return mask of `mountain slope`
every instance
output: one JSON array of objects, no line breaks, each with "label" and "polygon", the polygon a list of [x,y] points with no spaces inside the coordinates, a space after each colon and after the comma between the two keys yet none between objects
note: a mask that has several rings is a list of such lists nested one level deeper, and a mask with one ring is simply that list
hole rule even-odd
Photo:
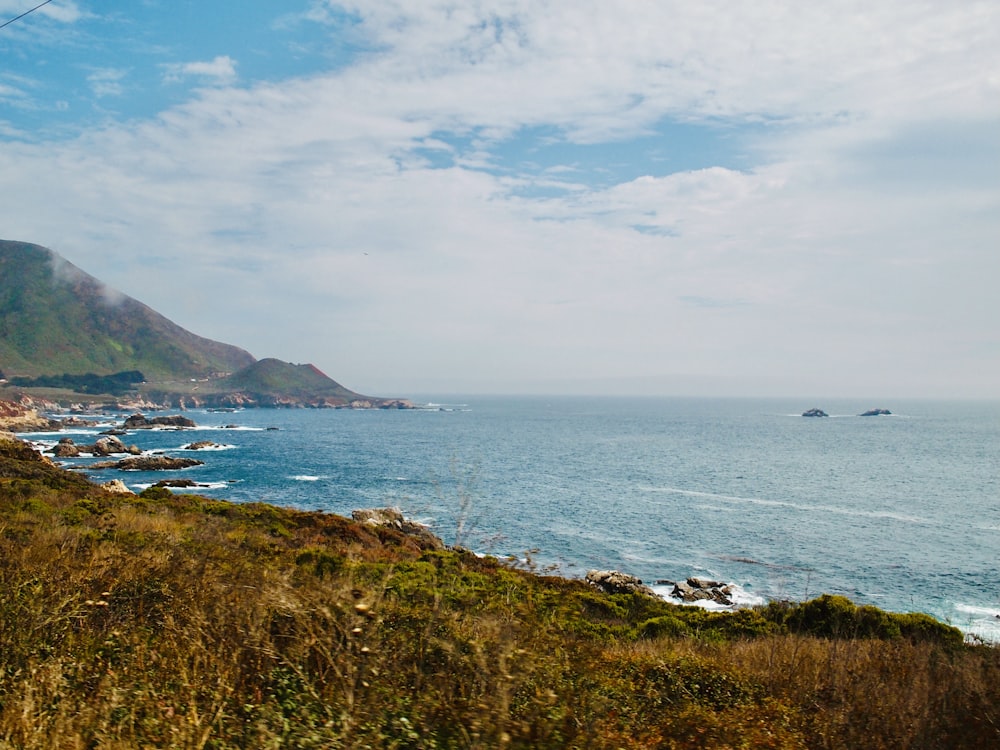
[{"label": "mountain slope", "polygon": [[134,299],[115,292],[47,248],[32,244],[0,240],[0,370],[6,377],[93,373],[101,375],[127,370],[139,370],[149,379],[190,378],[235,372],[255,362],[254,356],[237,347],[203,338],[184,329]]},{"label": "mountain slope", "polygon": [[296,365],[270,358],[259,361],[236,373],[219,381],[218,387],[234,391],[247,391],[264,395],[275,396],[281,395],[302,398],[321,396],[348,401],[364,397],[345,388],[312,365]]},{"label": "mountain slope", "polygon": [[151,383],[140,386],[140,393],[152,402],[184,407],[276,407],[281,406],[411,408],[411,404],[405,400],[373,398],[351,391],[325,375],[312,364],[293,364],[266,357],[229,376],[211,379],[201,379],[196,382]]}]

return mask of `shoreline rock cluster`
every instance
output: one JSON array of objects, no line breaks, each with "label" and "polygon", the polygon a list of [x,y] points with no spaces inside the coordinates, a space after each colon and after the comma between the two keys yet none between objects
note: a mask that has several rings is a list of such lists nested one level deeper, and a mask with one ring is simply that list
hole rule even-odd
[{"label": "shoreline rock cluster", "polygon": [[[676,582],[663,579],[656,581],[660,585],[674,585],[668,598],[679,600],[686,603],[695,603],[703,601],[710,601],[726,607],[735,606],[732,599],[733,587],[726,583],[698,577],[689,577],[686,581]],[[651,596],[659,596],[638,577],[614,570],[591,570],[586,574],[585,581],[607,594],[638,593]]]},{"label": "shoreline rock cluster", "polygon": [[608,594],[639,593],[651,596],[656,596],[655,592],[640,579],[629,574],[614,570],[589,570],[585,577],[586,581],[600,590]]},{"label": "shoreline rock cluster", "polygon": [[400,508],[378,508],[360,509],[352,511],[352,519],[359,523],[379,527],[392,528],[416,539],[421,546],[427,549],[441,550],[445,548],[443,541],[429,530],[426,525],[405,518]]},{"label": "shoreline rock cluster", "polygon": [[[864,417],[889,415],[893,414],[889,409],[881,408],[872,408],[861,413],[858,416]],[[829,417],[829,414],[818,408],[811,408],[801,414],[802,417]]]},{"label": "shoreline rock cluster", "polygon": [[683,582],[675,582],[670,597],[689,603],[695,603],[701,601],[712,601],[723,606],[733,606],[734,603],[731,598],[734,588],[726,583],[697,577],[690,577]]}]

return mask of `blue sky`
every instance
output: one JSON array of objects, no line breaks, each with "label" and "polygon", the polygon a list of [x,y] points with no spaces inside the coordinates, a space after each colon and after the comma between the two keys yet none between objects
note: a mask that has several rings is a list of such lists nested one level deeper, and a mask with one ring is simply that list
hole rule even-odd
[{"label": "blue sky", "polygon": [[[719,395],[1000,397],[1000,40],[1000,5],[978,2],[691,2],[393,1],[188,2],[54,0],[0,31],[0,237],[46,244],[80,267],[195,332],[292,362],[311,362],[355,390],[386,396],[428,392],[596,392]],[[0,0],[0,24],[38,2]]]}]

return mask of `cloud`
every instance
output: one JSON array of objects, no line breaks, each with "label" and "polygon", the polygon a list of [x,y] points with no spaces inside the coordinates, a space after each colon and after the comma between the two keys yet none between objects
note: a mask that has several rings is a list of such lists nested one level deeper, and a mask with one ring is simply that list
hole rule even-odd
[{"label": "cloud", "polygon": [[121,96],[124,92],[122,81],[128,74],[126,70],[108,68],[93,71],[87,76],[87,80],[96,96],[100,98],[108,96]]},{"label": "cloud", "polygon": [[[510,2],[323,3],[316,8],[350,19],[367,50],[346,67],[305,77],[235,88],[236,65],[229,57],[166,67],[168,80],[198,79],[216,84],[153,119],[109,125],[70,141],[7,145],[0,153],[0,183],[9,197],[6,233],[49,245],[92,273],[197,332],[292,361],[312,361],[352,388],[406,390],[408,382],[512,383],[680,374],[779,381],[801,389],[985,393],[996,395],[999,350],[992,280],[999,274],[1000,190],[986,167],[1000,156],[993,127],[1000,117],[993,60],[1000,43],[996,12],[985,5],[934,7],[907,3],[753,4]],[[686,147],[665,137],[673,121],[726,126],[745,162],[681,170],[626,149],[636,133],[660,135],[662,151]],[[552,144],[590,144],[596,161],[631,160],[635,174],[596,184],[576,162],[530,167],[505,159],[503,148],[536,128]]]},{"label": "cloud", "polygon": [[173,63],[163,65],[165,82],[174,83],[191,78],[221,86],[233,83],[237,79],[236,68],[236,62],[228,56],[218,56],[210,61],[200,61],[184,63]]}]

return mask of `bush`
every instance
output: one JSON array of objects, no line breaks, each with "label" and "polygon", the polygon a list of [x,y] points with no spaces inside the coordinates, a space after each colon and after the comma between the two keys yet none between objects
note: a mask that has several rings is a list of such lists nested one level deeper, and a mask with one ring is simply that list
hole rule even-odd
[{"label": "bush", "polygon": [[640,624],[637,630],[640,638],[653,639],[666,636],[673,637],[687,634],[689,630],[688,626],[681,620],[673,616],[668,615],[649,619]]}]

